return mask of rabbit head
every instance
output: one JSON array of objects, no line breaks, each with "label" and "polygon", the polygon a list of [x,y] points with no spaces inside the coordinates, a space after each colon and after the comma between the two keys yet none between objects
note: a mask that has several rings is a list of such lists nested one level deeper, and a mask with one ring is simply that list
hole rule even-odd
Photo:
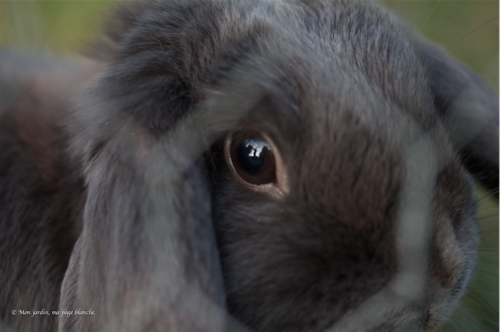
[{"label": "rabbit head", "polygon": [[72,150],[84,161],[88,196],[83,217],[84,228],[74,250],[62,289],[61,306],[94,307],[104,318],[73,317],[59,324],[62,329],[84,330],[112,326],[117,330],[163,329],[217,331],[225,324],[225,311],[256,331],[422,331],[436,326],[459,301],[473,275],[479,236],[474,217],[473,175],[490,187],[498,187],[498,97],[480,78],[430,44],[412,35],[390,13],[367,1],[166,1],[138,2],[122,6],[109,29],[109,39],[99,54],[108,68],[74,113]]}]

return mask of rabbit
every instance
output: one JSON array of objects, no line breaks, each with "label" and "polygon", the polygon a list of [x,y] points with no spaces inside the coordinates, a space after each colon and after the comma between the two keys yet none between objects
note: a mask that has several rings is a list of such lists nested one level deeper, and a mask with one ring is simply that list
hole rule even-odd
[{"label": "rabbit", "polygon": [[[395,16],[374,2],[346,0],[206,0],[159,0],[121,3],[108,23],[106,37],[98,42],[87,60],[34,59],[6,49],[0,49],[1,120],[0,125],[0,297],[1,319],[15,331],[332,331],[429,331],[443,323],[460,301],[475,273],[479,236],[475,215],[474,179],[493,190],[498,188],[498,96],[483,79],[445,53],[441,48],[411,33]],[[17,312],[27,308],[48,310],[48,314]]]}]

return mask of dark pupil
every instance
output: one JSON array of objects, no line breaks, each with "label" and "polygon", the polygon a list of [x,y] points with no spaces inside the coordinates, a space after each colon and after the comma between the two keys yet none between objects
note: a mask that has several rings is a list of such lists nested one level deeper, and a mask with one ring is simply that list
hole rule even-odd
[{"label": "dark pupil", "polygon": [[265,149],[270,150],[269,145],[265,142],[259,139],[255,138],[249,138],[242,143],[238,149],[238,157],[240,164],[245,171],[252,174],[259,172],[264,168],[265,164]]}]

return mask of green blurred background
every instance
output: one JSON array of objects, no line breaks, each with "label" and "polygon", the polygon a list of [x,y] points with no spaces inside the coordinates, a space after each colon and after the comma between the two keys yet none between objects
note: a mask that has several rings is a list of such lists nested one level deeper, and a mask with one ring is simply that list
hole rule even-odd
[{"label": "green blurred background", "polygon": [[[414,32],[422,35],[443,46],[452,55],[459,59],[487,79],[498,91],[499,69],[499,30],[498,21],[499,5],[498,1],[478,1],[426,0],[404,1],[385,0],[383,4],[397,14]],[[0,0],[0,43],[18,47],[74,56],[83,50],[87,42],[96,37],[102,27],[101,23],[110,9],[118,3],[117,1],[73,1],[69,0],[49,1],[10,1]],[[498,218],[498,202],[496,198],[489,197],[480,201],[480,207],[477,218],[482,230],[482,239],[477,276],[468,294],[442,331],[484,332],[499,331],[499,309]],[[480,199],[489,194],[479,187],[477,194]]]}]

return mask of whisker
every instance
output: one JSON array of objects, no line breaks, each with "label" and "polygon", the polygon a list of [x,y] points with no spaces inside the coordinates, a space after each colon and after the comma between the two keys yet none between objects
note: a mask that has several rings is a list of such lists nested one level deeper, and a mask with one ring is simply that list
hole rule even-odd
[{"label": "whisker", "polygon": [[[486,292],[479,291],[472,289],[471,292],[476,295],[479,300],[483,303],[482,308],[486,308],[490,309],[493,314],[497,316],[498,316],[498,308],[494,308],[490,302],[491,301],[486,300],[480,293],[484,293]],[[479,293],[476,293],[477,291]],[[498,323],[499,322],[495,323],[498,324]],[[493,292],[492,294],[494,294]]]},{"label": "whisker", "polygon": [[500,230],[496,229],[489,229],[485,230],[481,230],[479,233],[481,234],[490,233],[498,232]]},{"label": "whisker", "polygon": [[439,325],[436,329],[435,327],[435,332],[445,332],[445,331],[444,327],[440,326]]},{"label": "whisker", "polygon": [[496,221],[492,221],[481,223],[483,222],[478,222],[479,225],[481,230],[486,229],[488,229],[488,227],[494,226],[498,224],[498,220],[494,220]]},{"label": "whisker", "polygon": [[443,52],[443,55],[447,53],[450,54],[452,53],[451,50],[452,49],[470,35],[482,27],[491,22],[498,19],[498,16],[495,17],[485,22],[472,30],[463,36],[453,44],[447,49]]},{"label": "whisker", "polygon": [[[490,311],[490,314],[486,314],[477,309],[473,307],[469,307],[470,310],[473,315],[481,318],[481,320],[494,324],[498,324],[498,323],[492,320],[491,317],[491,313],[493,313],[496,311]],[[469,302],[476,305],[476,306],[480,306],[482,307],[484,306],[480,303],[475,301],[470,300]],[[475,294],[478,296],[480,295]]]},{"label": "whisker", "polygon": [[497,295],[500,293],[496,292],[484,291],[480,290],[472,289],[469,291],[476,293],[481,293],[490,294]]},{"label": "whisker", "polygon": [[478,270],[478,274],[482,274],[498,277],[499,274],[498,271],[494,270],[497,272],[491,272],[491,267],[488,271],[483,268],[479,268]]},{"label": "whisker", "polygon": [[465,2],[464,2],[460,4],[453,13],[444,20],[441,24],[428,38],[430,39],[439,31],[441,27],[451,19],[458,11],[459,10],[464,6]]},{"label": "whisker", "polygon": [[418,30],[419,31],[423,30],[422,29],[425,25],[431,16],[434,12],[437,7],[441,1],[442,0],[438,0],[438,1],[422,24]]},{"label": "whisker", "polygon": [[481,209],[481,211],[483,214],[489,211],[486,210],[495,210],[495,213],[491,215],[485,215],[479,216],[479,218],[476,217],[476,220],[482,220],[490,218],[494,218],[495,221],[497,221],[499,220],[499,216],[497,210],[495,209]]},{"label": "whisker", "polygon": [[478,199],[478,203],[479,202],[487,198],[499,193],[499,188],[498,188],[488,191],[486,195],[481,198]]},{"label": "whisker", "polygon": [[[496,218],[493,220],[498,221],[499,219],[498,211],[497,213],[495,208],[495,213],[490,215],[485,215],[477,217],[476,216],[476,220],[482,220],[490,218]],[[480,212],[485,213],[486,211],[486,209],[482,209],[482,211]]]},{"label": "whisker", "polygon": [[482,322],[484,322],[492,324],[498,332],[498,309],[494,308],[489,301],[484,299],[482,295],[481,296],[482,291],[478,291],[474,289],[471,289],[467,297],[469,301],[472,305],[469,306],[470,309],[474,311],[474,316],[480,318]]},{"label": "whisker", "polygon": [[498,238],[494,239],[491,239],[485,236],[484,237],[484,232],[482,238],[481,236],[481,241],[488,241],[494,244],[498,247]]},{"label": "whisker", "polygon": [[478,263],[487,264],[494,265],[498,265],[499,263],[498,261],[494,262],[492,261],[482,260],[478,260]]},{"label": "whisker", "polygon": [[494,216],[485,216],[485,217],[477,219],[475,220],[478,221],[481,226],[486,226],[491,224],[498,223],[498,222],[500,220],[496,219],[492,221],[489,221],[485,223],[481,222],[482,218],[483,220],[485,219],[493,217]]},{"label": "whisker", "polygon": [[[461,331],[468,332],[472,331],[477,330],[478,322],[476,315],[475,309],[468,306],[462,304],[451,318],[448,325],[446,330],[450,332],[454,332],[458,330]],[[464,298],[463,303],[467,302],[475,304],[475,302]],[[469,300],[465,302],[464,300]]]},{"label": "whisker", "polygon": [[498,244],[496,245],[479,245],[479,248],[499,248]]}]

